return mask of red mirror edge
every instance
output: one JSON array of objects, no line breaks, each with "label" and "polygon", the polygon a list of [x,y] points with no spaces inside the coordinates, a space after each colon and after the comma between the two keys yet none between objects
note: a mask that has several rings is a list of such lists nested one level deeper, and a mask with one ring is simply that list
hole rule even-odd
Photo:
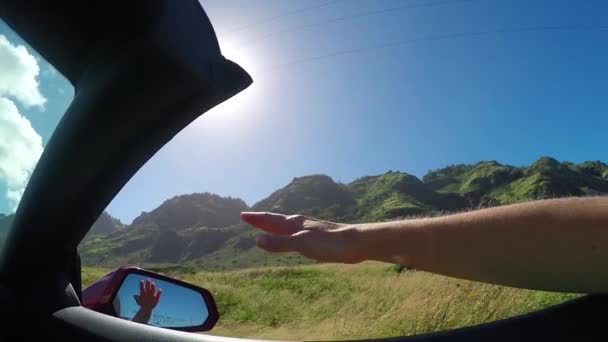
[{"label": "red mirror edge", "polygon": [[212,329],[219,319],[219,312],[212,294],[207,290],[198,286],[173,278],[134,266],[123,266],[109,273],[104,277],[83,290],[83,306],[96,311],[117,317],[112,303],[119,289],[127,275],[132,274],[136,274],[161,280],[175,284],[183,287],[188,288],[201,294],[206,305],[209,316],[202,325],[189,327],[166,327],[169,329],[190,332],[208,331]]},{"label": "red mirror edge", "polygon": [[112,271],[86,288],[82,292],[82,306],[95,311],[113,316],[116,316],[112,302],[120,286],[129,272],[129,271],[139,269],[139,268],[131,266],[124,266]]}]

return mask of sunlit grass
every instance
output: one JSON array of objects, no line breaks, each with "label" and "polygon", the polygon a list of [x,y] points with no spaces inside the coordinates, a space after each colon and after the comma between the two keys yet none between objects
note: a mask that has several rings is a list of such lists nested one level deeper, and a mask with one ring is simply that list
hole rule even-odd
[{"label": "sunlit grass", "polygon": [[[209,289],[214,295],[221,313],[221,319],[212,334],[217,335],[242,337],[297,340],[304,339],[345,339],[413,335],[478,324],[521,314],[559,303],[577,296],[573,294],[552,293],[510,288],[460,280],[417,271],[405,271],[399,274],[390,265],[377,263],[366,263],[358,265],[339,265],[333,264],[287,267],[268,267],[225,272],[205,272],[188,268],[183,270],[179,267],[165,268],[162,272]],[[89,283],[109,270],[96,268],[85,268],[83,272],[83,283]]]}]

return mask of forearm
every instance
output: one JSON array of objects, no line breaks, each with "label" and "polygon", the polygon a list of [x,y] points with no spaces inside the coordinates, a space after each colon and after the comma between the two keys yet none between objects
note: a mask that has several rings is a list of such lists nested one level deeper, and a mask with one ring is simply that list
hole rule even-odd
[{"label": "forearm", "polygon": [[151,315],[151,310],[141,309],[140,308],[131,321],[136,322],[146,324],[149,322]]},{"label": "forearm", "polygon": [[487,209],[441,217],[365,225],[360,230],[362,239],[366,241],[364,254],[370,259],[404,264],[419,269],[455,277],[511,286],[546,290],[580,292],[608,292],[608,198],[573,198],[567,199],[539,201]]}]

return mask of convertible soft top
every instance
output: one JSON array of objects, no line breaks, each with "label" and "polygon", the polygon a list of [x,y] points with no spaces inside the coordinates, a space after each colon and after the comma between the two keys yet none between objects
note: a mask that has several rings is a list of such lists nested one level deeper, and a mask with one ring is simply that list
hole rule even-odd
[{"label": "convertible soft top", "polygon": [[[129,179],[149,158],[188,124],[211,108],[240,92],[252,83],[251,77],[240,67],[222,56],[214,30],[198,1],[36,1],[4,0],[0,5],[0,16],[38,52],[71,81],[75,88],[75,96],[48,143],[34,171],[17,210],[14,222],[3,251],[0,278],[20,289],[34,289],[39,279],[56,278],[62,273],[64,281],[70,280],[77,254],[77,245],[103,210]],[[58,284],[57,292],[61,288],[66,284]],[[27,268],[37,272],[23,272]]]}]

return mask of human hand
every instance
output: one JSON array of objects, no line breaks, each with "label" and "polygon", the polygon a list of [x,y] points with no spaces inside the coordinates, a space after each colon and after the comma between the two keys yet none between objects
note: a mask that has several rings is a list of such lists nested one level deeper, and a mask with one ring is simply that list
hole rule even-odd
[{"label": "human hand", "polygon": [[259,236],[256,241],[257,246],[269,252],[297,252],[309,258],[325,262],[356,263],[366,260],[365,245],[359,237],[359,228],[355,225],[348,225],[320,220],[299,215],[284,215],[275,213],[257,212],[242,212],[241,220],[270,234]]},{"label": "human hand", "polygon": [[151,312],[153,308],[157,305],[162,293],[162,289],[158,289],[156,292],[156,284],[148,278],[146,281],[142,280],[140,282],[140,294],[134,296],[136,303],[144,310]]}]

